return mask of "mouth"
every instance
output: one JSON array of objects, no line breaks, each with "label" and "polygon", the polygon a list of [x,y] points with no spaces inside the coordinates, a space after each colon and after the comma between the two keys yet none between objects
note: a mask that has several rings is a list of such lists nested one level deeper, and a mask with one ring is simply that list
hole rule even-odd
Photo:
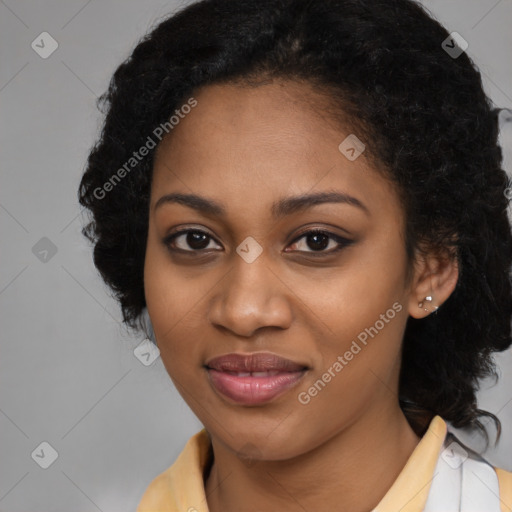
[{"label": "mouth", "polygon": [[230,401],[240,405],[258,405],[271,401],[298,384],[309,369],[307,365],[290,360],[269,352],[246,354],[233,353],[210,359],[205,365],[210,383],[215,390]]}]

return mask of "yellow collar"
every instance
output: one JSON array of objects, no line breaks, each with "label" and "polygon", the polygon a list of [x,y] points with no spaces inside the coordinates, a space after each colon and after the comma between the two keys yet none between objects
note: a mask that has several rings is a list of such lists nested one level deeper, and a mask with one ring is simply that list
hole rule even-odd
[{"label": "yellow collar", "polygon": [[[139,504],[136,512],[160,512],[164,510],[171,512],[179,511],[208,512],[208,507],[205,495],[203,472],[206,465],[209,461],[211,446],[209,436],[204,428],[190,438],[173,465],[155,478],[148,487]],[[428,429],[412,453],[403,469],[391,487],[373,512],[422,512],[427,499],[434,471],[447,431],[447,425],[440,416],[434,416]]]},{"label": "yellow collar", "polygon": [[374,512],[421,512],[425,506],[439,455],[447,432],[447,426],[445,422],[440,416],[436,415],[431,421],[428,429],[410,456],[406,464],[391,487],[374,510]]}]

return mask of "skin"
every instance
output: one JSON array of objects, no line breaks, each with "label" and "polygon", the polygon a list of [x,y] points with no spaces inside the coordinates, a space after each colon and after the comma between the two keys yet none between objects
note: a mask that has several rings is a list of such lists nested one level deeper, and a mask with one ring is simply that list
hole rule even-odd
[{"label": "skin", "polygon": [[[162,361],[177,389],[211,435],[215,459],[205,483],[208,506],[211,512],[271,510],[336,510],[367,511],[376,506],[395,480],[419,441],[398,405],[398,386],[401,344],[408,315],[421,319],[446,300],[455,287],[458,275],[456,263],[430,252],[415,261],[413,278],[407,283],[403,214],[396,191],[368,161],[364,154],[350,162],[337,147],[353,130],[327,121],[320,106],[322,101],[307,84],[281,80],[250,88],[227,84],[206,86],[193,95],[198,103],[160,144],[155,155],[145,267],[145,295]],[[311,367],[298,385],[267,404],[246,407],[231,402],[213,389],[203,364],[211,357],[233,352],[248,353],[267,350]],[[358,334],[371,326],[397,302],[403,307],[306,406],[298,401],[297,393],[308,390],[350,347]],[[346,203],[324,203],[293,212],[277,220],[272,217],[271,204],[282,198],[307,193],[333,190],[349,194],[362,202],[369,212]],[[200,212],[180,203],[165,203],[155,210],[157,199],[172,192],[201,195],[224,205],[226,216]],[[354,241],[336,253],[327,254],[338,245],[333,238],[324,239],[329,245],[319,251],[303,232],[315,227]],[[209,235],[202,251],[188,245],[186,235],[174,240],[174,253],[163,241],[168,234],[185,228],[203,230]],[[264,250],[256,260],[248,264],[235,250],[250,235]],[[427,312],[417,305],[429,293],[435,297]]]}]

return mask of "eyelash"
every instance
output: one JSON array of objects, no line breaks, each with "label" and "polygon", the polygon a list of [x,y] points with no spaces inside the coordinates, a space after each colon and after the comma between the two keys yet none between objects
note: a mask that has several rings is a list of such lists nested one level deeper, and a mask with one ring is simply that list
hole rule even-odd
[{"label": "eyelash", "polygon": [[[353,243],[353,241],[340,236],[325,230],[319,229],[312,229],[302,233],[292,241],[290,245],[293,245],[303,238],[308,236],[317,234],[324,235],[338,243],[338,247],[335,248],[328,251],[323,250],[319,251],[297,251],[301,253],[311,254],[315,257],[319,257],[331,255],[338,252]],[[163,241],[164,245],[171,251],[185,253],[199,253],[207,249],[188,250],[172,248],[173,241],[180,236],[190,233],[198,233],[206,236],[211,240],[216,240],[206,232],[199,229],[185,229],[172,234],[166,237]]]}]

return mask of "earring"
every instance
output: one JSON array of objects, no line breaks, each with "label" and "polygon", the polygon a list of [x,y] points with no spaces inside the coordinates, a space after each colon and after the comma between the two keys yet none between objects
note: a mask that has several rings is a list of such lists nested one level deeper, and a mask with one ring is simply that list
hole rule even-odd
[{"label": "earring", "polygon": [[[424,298],[424,301],[426,301],[430,303],[433,301],[433,296],[431,295],[429,295]],[[418,307],[421,308],[422,308],[426,311],[429,312],[429,309],[425,308],[423,308],[424,302],[422,301],[418,303]],[[432,282],[431,278],[432,274],[430,276],[430,282],[431,294],[432,292]],[[438,308],[438,306],[434,306],[434,313]]]},{"label": "earring", "polygon": [[[426,301],[430,303],[433,301],[433,297],[431,295],[424,297],[424,301]],[[428,312],[429,310],[430,309],[424,308],[423,308],[424,302],[422,301],[418,303],[418,307],[421,308]],[[438,306],[434,306],[434,311],[438,309]]]}]

